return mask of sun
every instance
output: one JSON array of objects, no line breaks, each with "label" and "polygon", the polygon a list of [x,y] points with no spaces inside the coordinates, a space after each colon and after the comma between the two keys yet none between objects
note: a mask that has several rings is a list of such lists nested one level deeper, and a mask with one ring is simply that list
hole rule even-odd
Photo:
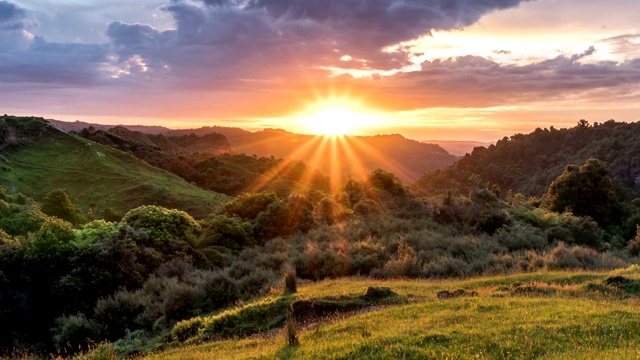
[{"label": "sun", "polygon": [[375,116],[357,112],[341,107],[327,107],[309,116],[302,118],[298,121],[301,125],[305,126],[311,133],[319,135],[353,135],[358,128],[369,127],[377,124],[381,121]]}]

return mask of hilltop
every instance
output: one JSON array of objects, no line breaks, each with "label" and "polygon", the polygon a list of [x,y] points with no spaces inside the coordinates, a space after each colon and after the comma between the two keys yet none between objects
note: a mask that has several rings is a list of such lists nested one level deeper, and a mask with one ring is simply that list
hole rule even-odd
[{"label": "hilltop", "polygon": [[85,212],[90,210],[97,214],[107,208],[111,208],[122,214],[132,208],[146,204],[152,204],[184,210],[198,217],[203,217],[211,212],[226,196],[199,188],[168,172],[156,168],[124,152],[88,140],[54,126],[42,118],[5,116],[0,119],[0,146],[2,183],[14,191],[21,192],[37,200],[42,199],[47,192],[59,188],[63,188]]},{"label": "hilltop", "polygon": [[528,134],[516,134],[502,139],[487,147],[476,147],[473,151],[446,168],[432,172],[419,179],[415,185],[416,189],[425,194],[443,193],[451,189],[467,194],[471,188],[490,182],[499,186],[505,192],[510,189],[531,196],[540,196],[546,193],[552,181],[560,175],[568,164],[582,164],[588,159],[593,157],[605,162],[611,176],[629,188],[640,189],[640,123],[627,123],[610,120],[601,124],[597,123],[591,125],[585,121],[579,122],[575,127],[559,129],[552,128],[538,129]]}]

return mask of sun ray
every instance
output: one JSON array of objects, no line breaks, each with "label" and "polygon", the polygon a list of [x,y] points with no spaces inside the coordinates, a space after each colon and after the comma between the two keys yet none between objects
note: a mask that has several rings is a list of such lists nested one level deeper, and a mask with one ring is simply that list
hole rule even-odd
[{"label": "sun ray", "polygon": [[348,139],[357,147],[361,149],[362,153],[366,154],[371,157],[379,163],[383,165],[380,167],[384,170],[388,171],[401,177],[407,178],[411,178],[411,172],[407,169],[393,161],[379,152],[378,150],[362,141],[356,137],[349,137]]},{"label": "sun ray", "polygon": [[[247,190],[249,192],[258,192],[263,191],[268,184],[277,177],[290,165],[291,161],[287,159],[283,159],[277,166],[262,177],[255,181]],[[320,140],[321,142],[322,137],[318,136],[313,137],[303,144],[294,152],[287,158],[292,159],[296,159],[303,158],[301,155],[305,153],[309,148],[313,148]]]},{"label": "sun ray", "polygon": [[[349,171],[346,175],[347,178],[350,177],[358,179],[365,179],[369,173],[366,170],[361,158],[356,154],[351,146],[348,141],[350,137],[344,137],[339,139],[342,150],[346,157],[346,161],[349,165]],[[345,171],[342,171],[344,175]]]},{"label": "sun ray", "polygon": [[301,179],[300,179],[298,187],[295,189],[299,192],[303,192],[305,190],[301,188],[312,182],[316,170],[319,170],[320,164],[321,159],[325,152],[329,138],[325,136],[318,136],[322,139],[319,145],[310,155],[309,160],[305,162],[308,166],[305,173]]}]

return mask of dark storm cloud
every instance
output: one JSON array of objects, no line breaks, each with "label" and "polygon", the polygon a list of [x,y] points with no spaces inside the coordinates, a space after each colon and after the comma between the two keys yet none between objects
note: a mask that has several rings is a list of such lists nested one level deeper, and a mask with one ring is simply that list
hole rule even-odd
[{"label": "dark storm cloud", "polygon": [[6,1],[0,1],[0,31],[5,30],[14,30],[26,28],[27,26],[24,22],[26,18],[26,11],[13,4]]},{"label": "dark storm cloud", "polygon": [[[402,51],[394,52],[383,51],[385,47],[429,33],[433,30],[447,30],[469,25],[477,21],[482,15],[495,10],[517,6],[522,0],[483,0],[477,1],[429,0],[330,0],[326,1],[308,0],[201,0],[200,4],[186,1],[175,0],[163,9],[170,13],[175,22],[176,29],[162,32],[145,25],[112,22],[106,31],[121,63],[138,54],[149,67],[149,74],[155,71],[165,74],[167,68],[171,69],[171,77],[180,83],[192,86],[226,87],[235,79],[265,79],[280,81],[287,78],[312,77],[321,72],[325,77],[329,73],[318,69],[339,67],[343,68],[388,70],[396,69],[408,64],[408,54]],[[346,62],[339,60],[348,54],[354,61]]]},{"label": "dark storm cloud", "polygon": [[54,85],[89,85],[101,82],[101,77],[97,69],[106,64],[108,53],[108,47],[104,45],[69,44],[49,43],[40,37],[36,37],[27,49],[17,49],[0,53],[0,82],[48,83]]}]

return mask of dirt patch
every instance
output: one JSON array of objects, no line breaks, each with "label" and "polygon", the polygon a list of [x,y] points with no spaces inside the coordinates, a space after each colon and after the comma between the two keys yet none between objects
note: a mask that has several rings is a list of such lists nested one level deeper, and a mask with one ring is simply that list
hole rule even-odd
[{"label": "dirt patch", "polygon": [[603,281],[603,284],[607,285],[618,286],[627,284],[633,281],[623,276],[612,276]]},{"label": "dirt patch", "polygon": [[381,301],[399,296],[388,287],[368,287],[365,293],[361,296],[350,298],[339,298],[335,300],[314,299],[306,300],[297,300],[291,304],[291,309],[296,320],[301,323],[309,323],[322,318],[332,317],[339,315],[350,314],[367,309],[375,310]]},{"label": "dirt patch", "polygon": [[448,290],[443,290],[438,292],[437,295],[438,299],[449,299],[461,297],[474,297],[479,295],[477,291],[470,291],[463,289],[457,289],[452,292]]},{"label": "dirt patch", "polygon": [[299,300],[292,303],[291,307],[296,320],[303,323],[309,322],[318,318],[321,318],[333,316],[343,313],[352,311],[363,308],[365,304],[355,303],[340,303],[331,301],[319,300]]},{"label": "dirt patch", "polygon": [[368,287],[367,290],[363,296],[364,300],[371,301],[381,300],[390,297],[399,295],[394,292],[388,287]]}]

